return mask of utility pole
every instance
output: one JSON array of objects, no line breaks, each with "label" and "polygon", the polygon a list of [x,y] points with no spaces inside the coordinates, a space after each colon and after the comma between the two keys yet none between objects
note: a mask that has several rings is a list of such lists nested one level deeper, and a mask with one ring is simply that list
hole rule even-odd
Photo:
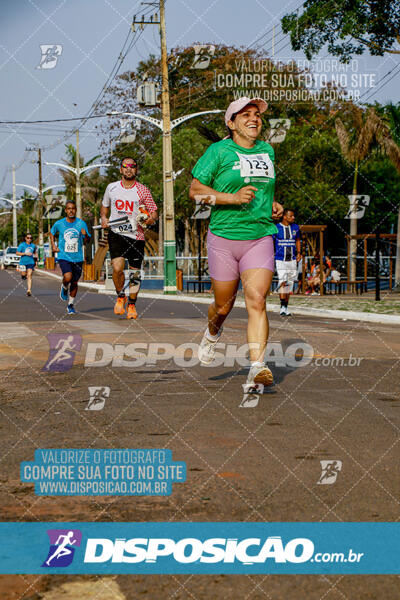
[{"label": "utility pole", "polygon": [[39,246],[43,247],[44,242],[43,229],[43,202],[42,179],[42,159],[41,148],[37,148],[38,154],[38,222]]},{"label": "utility pole", "polygon": [[[176,294],[176,250],[175,227],[174,194],[174,183],[172,159],[171,131],[177,126],[189,119],[206,114],[224,112],[218,109],[198,112],[178,118],[171,122],[170,115],[170,103],[168,73],[166,36],[165,13],[165,0],[159,0],[160,21],[157,21],[157,15],[150,17],[150,21],[140,20],[132,19],[132,31],[135,31],[135,25],[139,25],[142,30],[144,25],[158,25],[160,31],[162,79],[161,104],[162,118],[159,120],[148,116],[135,113],[113,111],[108,114],[129,115],[141,120],[148,122],[162,130],[163,140],[163,216],[162,229],[164,240],[164,294]],[[157,6],[156,2],[142,2],[142,4]]]},{"label": "utility pole", "polygon": [[376,243],[375,246],[375,301],[380,301],[380,244],[380,232],[378,227],[375,236]]},{"label": "utility pole", "polygon": [[176,252],[175,229],[174,198],[172,156],[171,133],[169,87],[168,74],[166,36],[165,15],[165,0],[160,0],[160,26],[161,48],[162,82],[162,109],[163,131],[163,180],[164,202],[163,218],[164,222],[164,272],[165,276],[164,287],[164,293],[171,294],[176,294]]},{"label": "utility pole", "polygon": [[[164,246],[164,294],[176,294],[177,290],[176,285],[176,251],[175,228],[174,195],[174,189],[172,158],[170,106],[167,55],[165,13],[165,0],[159,0],[160,21],[157,21],[157,14],[148,21],[144,21],[144,17],[138,21],[134,18],[132,25],[133,32],[137,23],[142,29],[145,24],[159,25],[161,46],[161,68],[162,74],[161,107],[162,114],[161,125],[163,140],[163,224]],[[155,5],[152,1],[144,4]]]},{"label": "utility pole", "polygon": [[357,276],[357,239],[356,237],[358,228],[357,213],[358,208],[357,193],[358,164],[358,159],[356,159],[355,164],[354,170],[353,191],[353,197],[351,201],[350,214],[350,271],[349,275],[351,281],[355,281]]},{"label": "utility pole", "polygon": [[15,170],[15,166],[13,163],[12,168],[12,178],[13,200],[12,207],[13,223],[13,246],[18,246],[17,229],[17,211],[16,207],[17,203],[16,197],[16,193]]},{"label": "utility pole", "polygon": [[40,253],[40,247],[43,247],[44,240],[43,235],[43,224],[42,220],[43,214],[43,201],[42,178],[42,160],[41,149],[37,147],[26,147],[26,151],[38,151],[38,168],[39,172],[38,179],[38,188],[30,185],[20,184],[16,184],[17,186],[26,187],[33,190],[37,193],[38,197],[38,235],[39,255]]},{"label": "utility pole", "polygon": [[81,197],[80,166],[79,142],[79,128],[76,131],[76,168],[76,197],[77,217],[82,219],[82,204]]},{"label": "utility pole", "polygon": [[397,222],[397,229],[396,248],[396,252],[395,273],[395,291],[400,291],[400,206],[399,206]]}]

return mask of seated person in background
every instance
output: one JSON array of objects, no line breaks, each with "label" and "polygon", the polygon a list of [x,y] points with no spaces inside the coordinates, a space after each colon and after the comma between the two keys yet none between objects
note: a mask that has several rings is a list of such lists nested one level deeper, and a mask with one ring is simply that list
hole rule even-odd
[{"label": "seated person in background", "polygon": [[[320,254],[317,252],[314,256],[311,263],[311,272],[313,275],[313,269],[314,271],[315,267],[320,265]],[[324,255],[322,260],[323,264],[324,267],[330,271],[331,267],[331,261],[328,257]]]},{"label": "seated person in background", "polygon": [[332,265],[332,267],[330,275],[332,281],[335,282],[339,282],[341,278],[341,274],[340,273],[336,268],[336,267]]},{"label": "seated person in background", "polygon": [[[302,290],[302,272],[303,258],[300,258],[300,259],[297,264],[297,288],[296,295],[303,291]],[[305,275],[306,277],[306,289],[307,287],[307,271]]]},{"label": "seated person in background", "polygon": [[[311,276],[309,280],[310,291],[312,295],[318,295],[320,292],[320,256],[318,252],[314,256],[311,266]],[[331,262],[329,258],[324,256],[322,261],[323,265],[323,283],[325,283],[330,275],[331,267]]]}]

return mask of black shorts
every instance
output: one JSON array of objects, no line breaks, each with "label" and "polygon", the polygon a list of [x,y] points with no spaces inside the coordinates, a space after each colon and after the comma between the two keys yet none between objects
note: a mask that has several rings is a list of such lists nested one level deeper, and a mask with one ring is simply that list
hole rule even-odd
[{"label": "black shorts", "polygon": [[136,240],[123,235],[117,234],[110,230],[108,236],[108,241],[111,259],[122,257],[128,260],[129,266],[136,269],[140,269],[141,267],[144,255],[145,244],[145,240]]},{"label": "black shorts", "polygon": [[82,268],[83,262],[79,262],[75,263],[63,259],[59,259],[58,262],[59,265],[63,274],[63,275],[67,273],[72,273],[72,282],[77,282],[80,278],[82,274]]}]

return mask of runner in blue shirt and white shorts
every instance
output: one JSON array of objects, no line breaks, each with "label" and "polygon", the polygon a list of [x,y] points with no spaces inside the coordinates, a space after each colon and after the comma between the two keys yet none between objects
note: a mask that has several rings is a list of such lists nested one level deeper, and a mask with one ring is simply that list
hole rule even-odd
[{"label": "runner in blue shirt and white shorts", "polygon": [[25,237],[25,241],[20,244],[17,249],[16,254],[20,256],[20,261],[18,266],[18,270],[21,274],[23,280],[27,280],[27,296],[30,297],[31,296],[32,280],[32,273],[33,273],[38,255],[37,254],[37,247],[32,241],[33,238],[31,233],[27,233]]},{"label": "runner in blue shirt and white shorts", "polygon": [[278,277],[278,286],[277,291],[280,296],[281,307],[280,312],[280,316],[291,316],[288,307],[290,293],[293,291],[293,285],[297,278],[297,264],[301,257],[301,238],[300,229],[298,225],[294,223],[295,215],[293,209],[285,209],[283,214],[282,221],[277,224],[278,233],[274,234],[275,252],[275,264]]},{"label": "runner in blue shirt and white shorts", "polygon": [[[83,246],[89,241],[90,237],[86,224],[82,219],[76,218],[76,206],[74,202],[70,201],[65,205],[66,217],[57,221],[51,229],[50,236],[53,252],[58,254],[57,259],[63,274],[63,278],[60,293],[61,300],[67,301],[67,314],[75,314],[74,302],[77,294],[78,286],[78,281],[82,275],[83,255]],[[58,234],[58,247],[56,247],[55,238]]]}]

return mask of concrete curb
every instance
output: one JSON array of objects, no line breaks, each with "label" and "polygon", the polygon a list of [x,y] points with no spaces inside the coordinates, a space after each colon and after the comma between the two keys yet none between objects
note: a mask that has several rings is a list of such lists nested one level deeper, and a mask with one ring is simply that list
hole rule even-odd
[{"label": "concrete curb", "polygon": [[[295,308],[291,305],[290,310],[293,315],[307,316],[311,316],[344,320],[352,320],[375,323],[385,324],[400,325],[400,316],[375,313],[369,313],[354,311],[324,309],[310,308]],[[142,291],[139,296],[143,298],[207,304],[211,303],[211,298],[201,298],[182,295],[172,296]],[[89,289],[97,290],[100,294],[114,295],[115,291],[105,290],[103,285],[89,282],[79,282],[79,286]],[[37,270],[36,272],[61,280],[61,276],[51,272]],[[271,312],[279,314],[280,308],[278,305],[273,305],[269,304],[267,309]],[[234,307],[245,308],[245,304],[243,300],[237,300]]]},{"label": "concrete curb", "polygon": [[[354,320],[377,323],[392,324],[400,324],[400,316],[374,313],[366,313],[357,311],[337,310],[309,308],[295,308],[291,306],[290,310],[293,315],[312,316],[323,318],[333,318],[343,320]],[[174,297],[144,292],[139,295],[147,298],[179,301],[190,302],[194,302],[204,304],[210,304],[212,298],[194,298],[187,296],[176,296]],[[280,312],[280,306],[268,304],[268,311],[276,313]],[[236,300],[235,307],[245,308],[245,302],[242,300]],[[106,293],[101,291],[98,293]]]},{"label": "concrete curb", "polygon": [[[104,287],[102,284],[98,284],[91,282],[81,282],[80,280],[79,285],[81,287],[82,287],[99,291]],[[37,269],[35,272],[35,274],[37,273],[45,275],[52,278],[57,279],[61,281],[61,276],[55,273],[50,272]]]}]

